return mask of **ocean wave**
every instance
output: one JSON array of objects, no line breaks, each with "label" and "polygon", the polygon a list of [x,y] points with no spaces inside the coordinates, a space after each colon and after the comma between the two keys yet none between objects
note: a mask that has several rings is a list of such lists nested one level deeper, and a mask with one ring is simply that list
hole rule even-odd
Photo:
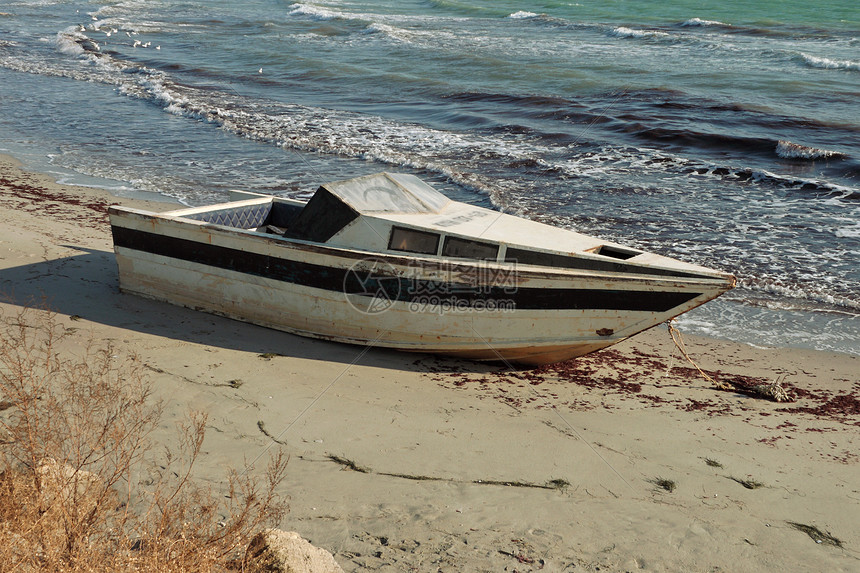
[{"label": "ocean wave", "polygon": [[368,35],[378,34],[399,43],[410,44],[422,48],[426,48],[437,50],[440,42],[444,45],[462,41],[462,37],[447,31],[429,31],[424,29],[400,27],[380,22],[375,22],[366,26],[363,31],[363,34]]},{"label": "ocean wave", "polygon": [[310,4],[296,3],[289,6],[290,11],[289,14],[292,15],[305,16],[315,20],[324,21],[328,21],[338,19],[349,19],[349,17],[344,13]]},{"label": "ocean wave", "polygon": [[570,107],[578,105],[572,100],[558,96],[530,95],[521,95],[505,93],[493,93],[468,91],[464,92],[454,93],[442,96],[442,99],[466,102],[476,102],[501,103],[517,107],[518,108],[522,106],[554,108],[561,106]]},{"label": "ocean wave", "polygon": [[860,355],[860,346],[857,342],[857,328],[852,323],[856,318],[856,314],[837,311],[816,312],[801,305],[800,309],[773,309],[770,304],[759,304],[731,297],[731,291],[718,299],[683,315],[676,319],[678,327],[685,333],[696,334],[743,343],[756,348],[781,347],[815,349],[821,351]]},{"label": "ocean wave", "polygon": [[567,177],[600,179],[608,176],[610,172],[627,173],[653,173],[665,175],[677,174],[692,177],[712,177],[736,183],[753,183],[760,185],[801,192],[800,199],[807,197],[841,201],[854,200],[860,197],[860,193],[856,190],[830,182],[816,179],[799,178],[775,173],[764,169],[742,168],[704,164],[692,159],[644,148],[620,148],[603,146],[595,151],[583,151],[561,163],[542,162],[543,170],[559,173]]},{"label": "ocean wave", "polygon": [[860,239],[860,223],[857,223],[852,226],[840,228],[834,231],[834,235],[838,238],[843,238]]},{"label": "ocean wave", "polygon": [[730,25],[719,21],[701,19],[697,17],[693,17],[680,24],[683,27],[731,27]]},{"label": "ocean wave", "polygon": [[860,71],[860,61],[844,60],[835,60],[823,57],[815,56],[801,52],[800,56],[804,62],[811,67],[825,69],[847,70],[854,71]]},{"label": "ocean wave", "polygon": [[804,146],[789,141],[781,140],[777,142],[776,150],[776,154],[780,157],[787,159],[809,159],[811,160],[823,158],[842,158],[847,157],[843,153],[835,151]]},{"label": "ocean wave", "polygon": [[238,95],[176,83],[168,74],[140,67],[130,74],[131,64],[100,53],[97,58],[104,68],[115,68],[116,73],[107,82],[117,84],[120,92],[129,96],[151,101],[170,113],[207,122],[245,138],[275,145],[283,148],[355,158],[440,174],[462,187],[491,197],[498,196],[502,187],[474,171],[474,161],[483,161],[501,164],[542,153],[529,143],[465,132],[451,132],[352,112],[292,104],[248,102]]},{"label": "ocean wave", "polygon": [[639,30],[621,26],[612,29],[609,33],[610,36],[621,38],[661,38],[671,36],[668,33],[654,30]]},{"label": "ocean wave", "polygon": [[805,192],[812,192],[812,195],[831,197],[839,199],[851,199],[856,195],[856,191],[850,188],[833,183],[816,179],[798,178],[774,173],[767,170],[746,168],[730,171],[729,177],[744,181],[749,180],[761,184],[767,184],[786,189],[792,189]]},{"label": "ocean wave", "polygon": [[539,17],[541,15],[533,12],[523,11],[519,11],[509,15],[508,18],[513,19],[526,19]]},{"label": "ocean wave", "polygon": [[704,165],[692,160],[675,158],[671,161],[664,159],[658,160],[663,163],[673,163],[683,172],[691,176],[701,176],[718,177],[723,180],[737,182],[751,182],[783,189],[803,192],[804,196],[822,198],[840,201],[852,201],[860,198],[860,191],[841,185],[817,179],[801,178],[778,174],[764,169],[742,168],[712,165]]},{"label": "ocean wave", "polygon": [[[761,294],[776,296],[776,300],[767,299],[759,301],[759,305],[784,310],[811,310],[848,312],[853,315],[860,312],[860,298],[854,295],[834,293],[826,286],[805,281],[792,280],[786,277],[762,276],[739,277],[738,286]],[[753,302],[748,297],[744,297],[745,303]]]},{"label": "ocean wave", "polygon": [[[307,18],[316,21],[327,21],[338,20],[353,24],[365,24],[365,31],[369,28],[376,26],[372,31],[388,31],[382,27],[392,24],[404,24],[417,26],[408,32],[418,35],[437,36],[443,32],[436,31],[436,33],[420,30],[421,26],[429,22],[447,21],[452,22],[467,20],[469,18],[455,17],[445,17],[422,15],[387,14],[368,12],[355,12],[341,11],[308,3],[294,3],[289,6],[289,15]],[[450,37],[456,37],[456,35],[449,32]]]},{"label": "ocean wave", "polygon": [[400,42],[409,43],[413,43],[409,33],[403,29],[388,25],[380,22],[376,22],[368,25],[364,30],[364,33],[369,34],[380,34]]},{"label": "ocean wave", "polygon": [[655,127],[655,122],[646,116],[632,118],[623,122],[619,122],[615,129],[623,133],[634,136],[640,139],[658,144],[666,144],[688,148],[694,147],[711,151],[720,150],[735,152],[743,151],[749,153],[756,153],[764,155],[772,152],[774,142],[768,138],[748,136],[726,132],[718,132],[692,129],[691,125],[675,126],[668,123],[660,127]]},{"label": "ocean wave", "polygon": [[78,27],[70,27],[63,31],[58,33],[55,40],[57,47],[61,53],[73,55],[79,55],[84,53],[85,49],[82,44],[86,41],[90,41],[88,37],[78,31]]},{"label": "ocean wave", "polygon": [[[266,103],[267,111],[257,111],[258,103],[247,103],[237,94],[179,84],[168,74],[96,50],[89,38],[74,29],[57,42],[78,46],[96,66],[76,71],[73,78],[115,84],[121,93],[156,103],[169,113],[206,121],[244,137],[288,148],[365,159],[402,167],[421,169],[444,175],[463,187],[497,198],[505,191],[497,183],[489,184],[476,165],[534,165],[534,169],[556,172],[571,178],[598,178],[608,169],[624,172],[641,168],[658,173],[717,176],[732,181],[747,181],[803,191],[838,199],[856,195],[856,191],[826,182],[779,175],[765,170],[698,165],[693,161],[650,149],[607,149],[593,154],[578,152],[571,160],[555,161],[542,159],[557,156],[560,143],[538,132],[532,134],[493,132],[484,134],[470,131],[454,132],[352,112],[289,104]],[[525,109],[534,106],[536,112],[565,103],[557,98],[504,96],[497,94],[463,93],[448,97],[470,101],[509,101]],[[698,137],[705,137],[709,148],[721,142],[735,150],[741,145],[757,150],[763,143],[756,139],[713,140],[714,134],[691,134],[685,131],[684,144],[688,145]],[[680,138],[677,132],[644,129],[648,139]],[[393,31],[381,24],[379,30],[387,34]],[[69,75],[59,70],[55,75]]]},{"label": "ocean wave", "polygon": [[[441,174],[468,189],[490,195],[497,191],[480,175],[473,172],[473,161],[481,160],[504,163],[550,151],[512,137],[504,141],[495,136],[464,132],[453,132],[352,112],[292,104],[249,102],[238,94],[178,83],[166,72],[151,69],[139,63],[125,60],[112,53],[100,52],[86,35],[72,29],[58,37],[57,42],[78,53],[93,65],[80,65],[71,69],[54,66],[39,66],[39,73],[113,85],[124,95],[153,102],[169,113],[208,122],[239,136],[288,148],[362,159]],[[33,60],[10,67],[33,72]]]}]

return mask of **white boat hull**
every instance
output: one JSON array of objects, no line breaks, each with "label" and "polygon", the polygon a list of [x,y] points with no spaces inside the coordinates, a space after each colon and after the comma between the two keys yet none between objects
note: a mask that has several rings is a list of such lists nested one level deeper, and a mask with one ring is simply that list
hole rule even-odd
[{"label": "white boat hull", "polygon": [[[597,274],[568,269],[548,273],[519,269],[512,272],[511,265],[489,265],[504,279],[504,288],[479,285],[482,294],[400,297],[381,297],[337,287],[351,273],[377,273],[384,268],[389,275],[436,285],[474,281],[476,264],[424,261],[421,266],[403,257],[388,257],[273,238],[253,233],[126,210],[111,210],[121,290],[128,292],[304,336],[357,344],[533,365],[562,361],[603,348],[702,304],[731,287],[725,280]],[[540,302],[559,289],[560,306],[600,306],[588,303],[589,297],[609,300],[613,295],[627,301],[612,308],[539,308]],[[260,270],[247,271],[241,257],[259,261]],[[569,304],[560,298],[570,292],[586,301]],[[302,265],[312,265],[318,275],[330,273],[332,277],[308,276]],[[654,298],[653,308],[636,301]],[[487,262],[479,266],[486,272]]]}]

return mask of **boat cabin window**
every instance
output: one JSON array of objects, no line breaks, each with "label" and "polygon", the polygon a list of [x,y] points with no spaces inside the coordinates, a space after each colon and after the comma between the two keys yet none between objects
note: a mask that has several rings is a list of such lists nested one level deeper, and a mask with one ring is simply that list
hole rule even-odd
[{"label": "boat cabin window", "polygon": [[575,263],[575,259],[562,255],[508,247],[505,258],[506,262],[552,267],[572,267]]},{"label": "boat cabin window", "polygon": [[[633,267],[610,261],[604,261],[585,259],[558,254],[533,251],[509,247],[506,252],[505,261],[534,265],[564,268],[576,268],[596,270],[606,270],[618,272],[625,270],[629,272],[636,272]],[[639,254],[639,252],[623,250],[618,248],[603,245],[589,252],[620,260],[627,260]]]},{"label": "boat cabin window", "polygon": [[392,250],[423,254],[436,254],[440,238],[440,234],[397,227],[393,227],[391,233],[388,248]]},{"label": "boat cabin window", "polygon": [[498,254],[499,246],[496,244],[481,242],[463,238],[448,236],[445,240],[442,252],[443,256],[484,260],[495,260]]}]

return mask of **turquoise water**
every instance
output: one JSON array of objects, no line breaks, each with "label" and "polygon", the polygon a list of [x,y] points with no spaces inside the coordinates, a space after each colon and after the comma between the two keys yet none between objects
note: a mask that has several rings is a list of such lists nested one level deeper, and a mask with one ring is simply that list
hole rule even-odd
[{"label": "turquoise water", "polygon": [[416,173],[453,198],[496,208],[736,273],[742,287],[682,319],[681,326],[692,331],[762,344],[804,346],[860,354],[860,9],[856,2],[669,2],[481,2],[447,1],[370,2],[82,1],[18,0],[0,5],[0,148],[70,182],[106,185],[121,195],[147,191],[198,204],[224,198],[231,187],[307,198],[321,182],[385,170]]}]

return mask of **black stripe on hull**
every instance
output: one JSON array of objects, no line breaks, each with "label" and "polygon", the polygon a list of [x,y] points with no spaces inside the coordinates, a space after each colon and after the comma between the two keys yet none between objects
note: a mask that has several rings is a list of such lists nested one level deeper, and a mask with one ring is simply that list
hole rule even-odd
[{"label": "black stripe on hull", "polygon": [[510,287],[482,285],[477,286],[387,275],[377,267],[371,272],[359,273],[350,269],[331,267],[282,258],[116,226],[111,226],[115,246],[298,285],[330,291],[377,297],[381,291],[389,300],[457,306],[511,308],[519,310],[602,310],[666,312],[699,296],[699,292],[659,292],[632,290]]}]

